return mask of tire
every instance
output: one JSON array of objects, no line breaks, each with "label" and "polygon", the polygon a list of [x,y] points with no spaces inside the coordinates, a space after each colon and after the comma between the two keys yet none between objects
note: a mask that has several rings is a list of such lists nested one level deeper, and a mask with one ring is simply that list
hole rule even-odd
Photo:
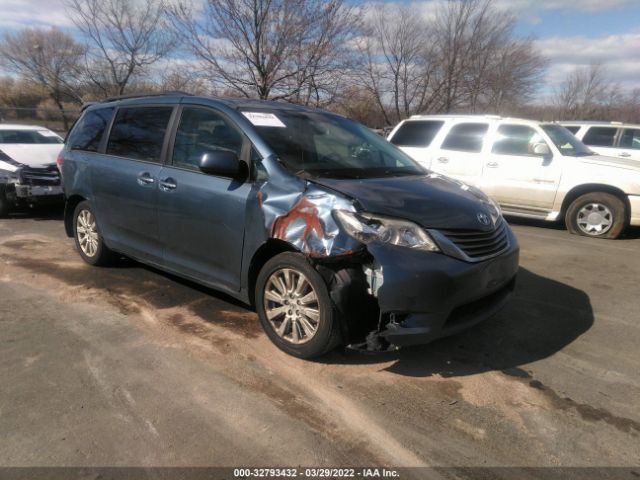
[{"label": "tire", "polygon": [[627,221],[626,207],[623,201],[615,195],[602,192],[594,192],[582,195],[573,201],[567,210],[565,217],[565,223],[570,233],[596,238],[611,239],[618,238],[626,227]]},{"label": "tire", "polygon": [[4,185],[0,185],[0,218],[4,218],[5,217],[9,214],[11,210],[11,206],[6,196],[5,189]]},{"label": "tire", "polygon": [[[320,356],[341,344],[341,333],[339,315],[331,299],[327,285],[322,277],[301,254],[285,252],[277,255],[265,263],[258,276],[255,289],[256,309],[263,328],[273,343],[279,348],[289,354],[301,358],[307,359]],[[277,332],[282,327],[281,333]]]},{"label": "tire", "polygon": [[114,254],[105,244],[97,226],[96,217],[88,202],[82,201],[75,207],[73,218],[73,233],[76,247],[80,255],[86,263],[95,266],[105,266],[111,264],[114,258]]}]

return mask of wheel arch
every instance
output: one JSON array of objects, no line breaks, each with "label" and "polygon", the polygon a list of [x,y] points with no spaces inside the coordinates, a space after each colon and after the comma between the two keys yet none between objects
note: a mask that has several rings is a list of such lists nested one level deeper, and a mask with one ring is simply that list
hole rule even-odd
[{"label": "wheel arch", "polygon": [[255,289],[256,283],[259,273],[262,268],[270,259],[279,254],[284,252],[303,253],[288,242],[274,238],[270,238],[257,249],[252,258],[249,265],[247,283],[249,301],[251,305],[255,307]]},{"label": "wheel arch", "polygon": [[577,198],[585,194],[592,193],[606,193],[614,195],[624,203],[625,207],[625,215],[627,223],[629,221],[631,208],[628,196],[625,192],[618,188],[607,184],[590,183],[576,186],[567,193],[563,201],[561,211],[561,218],[564,218],[569,207]]},{"label": "wheel arch", "polygon": [[79,203],[87,199],[81,195],[74,194],[67,198],[65,203],[64,218],[64,223],[65,231],[68,237],[74,237],[73,226],[73,217],[75,209]]}]

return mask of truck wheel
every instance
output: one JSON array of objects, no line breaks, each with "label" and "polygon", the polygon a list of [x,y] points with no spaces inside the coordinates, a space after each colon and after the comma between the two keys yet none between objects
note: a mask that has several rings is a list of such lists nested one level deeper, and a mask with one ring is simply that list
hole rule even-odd
[{"label": "truck wheel", "polygon": [[0,185],[0,218],[3,218],[7,216],[11,209],[11,206],[6,196],[5,189],[4,185]]},{"label": "truck wheel", "polygon": [[567,228],[571,233],[590,237],[610,239],[618,238],[626,226],[627,219],[625,203],[615,195],[602,192],[595,192],[582,195],[572,202],[566,212],[565,221]]},{"label": "truck wheel", "polygon": [[273,257],[264,265],[257,278],[255,295],[257,312],[264,330],[274,344],[287,353],[300,358],[310,358],[319,356],[338,346],[341,341],[341,331],[337,312],[330,297],[327,285],[321,276],[309,263],[303,255],[286,252]]},{"label": "truck wheel", "polygon": [[97,226],[96,218],[88,202],[82,201],[76,207],[74,211],[73,224],[73,229],[74,237],[77,249],[84,261],[95,266],[102,266],[107,265],[112,262],[114,255],[105,244]]}]

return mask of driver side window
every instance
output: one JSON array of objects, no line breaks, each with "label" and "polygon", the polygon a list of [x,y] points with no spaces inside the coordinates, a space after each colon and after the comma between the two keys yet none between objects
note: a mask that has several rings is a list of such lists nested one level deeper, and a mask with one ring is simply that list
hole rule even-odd
[{"label": "driver side window", "polygon": [[183,109],[179,125],[176,134],[173,151],[172,164],[177,167],[198,170],[201,158],[206,153],[216,151],[232,151],[240,158],[243,141],[243,136],[226,119],[212,110],[201,108],[188,107]]},{"label": "driver side window", "polygon": [[499,126],[494,143],[492,147],[492,153],[500,155],[523,156],[540,156],[534,152],[535,145],[546,143],[539,133],[531,127],[523,125],[514,125],[504,124]]}]

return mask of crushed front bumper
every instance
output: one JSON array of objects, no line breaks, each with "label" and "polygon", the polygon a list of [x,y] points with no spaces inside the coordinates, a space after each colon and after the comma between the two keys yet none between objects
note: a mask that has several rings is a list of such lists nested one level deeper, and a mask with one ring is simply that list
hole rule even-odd
[{"label": "crushed front bumper", "polygon": [[378,334],[392,344],[400,346],[427,343],[436,339],[453,334],[470,327],[494,315],[506,304],[514,288],[519,259],[519,248],[515,237],[509,229],[509,247],[503,253],[486,261],[471,263],[438,253],[427,253],[379,244],[367,246],[383,273],[383,283],[376,292],[382,318],[390,319]]}]

